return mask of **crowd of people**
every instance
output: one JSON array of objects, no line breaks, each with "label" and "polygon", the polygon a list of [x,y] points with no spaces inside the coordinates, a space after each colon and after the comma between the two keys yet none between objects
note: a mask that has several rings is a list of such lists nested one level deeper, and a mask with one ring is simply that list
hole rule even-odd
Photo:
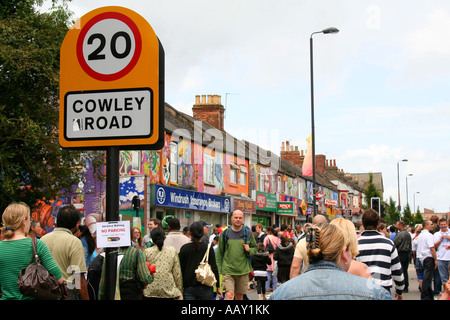
[{"label": "crowd of people", "polygon": [[[361,229],[348,219],[340,218],[329,221],[324,215],[316,215],[310,223],[292,228],[286,225],[265,227],[259,223],[251,228],[244,224],[244,214],[238,209],[232,213],[230,226],[212,225],[202,220],[181,229],[180,220],[168,214],[162,221],[153,218],[148,221],[148,233],[143,235],[140,228],[131,228],[131,245],[118,248],[116,285],[114,299],[129,300],[247,300],[249,289],[255,285],[259,300],[292,300],[307,299],[340,300],[346,299],[401,300],[404,292],[408,292],[408,266],[413,261],[416,268],[423,300],[450,299],[449,265],[450,259],[450,234],[446,220],[426,221],[416,229],[409,229],[402,220],[389,232],[377,213],[369,208],[363,213]],[[61,208],[57,214],[57,224],[53,231],[40,237],[39,223],[31,220],[30,209],[25,203],[13,203],[7,207],[2,216],[3,224],[0,245],[0,284],[2,299],[32,299],[19,293],[17,281],[18,273],[29,264],[32,253],[31,238],[37,238],[37,252],[43,264],[67,289],[68,300],[100,300],[109,298],[105,267],[105,251],[96,247],[96,241],[84,224],[80,212],[71,205]],[[206,260],[216,281],[204,284],[197,277],[197,268]]]}]

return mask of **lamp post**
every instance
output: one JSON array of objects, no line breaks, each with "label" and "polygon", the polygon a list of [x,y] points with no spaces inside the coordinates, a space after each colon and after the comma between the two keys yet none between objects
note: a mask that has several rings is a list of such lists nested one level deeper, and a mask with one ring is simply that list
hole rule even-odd
[{"label": "lamp post", "polygon": [[408,174],[406,177],[406,193],[407,201],[407,205],[409,205],[408,196],[408,176],[413,176],[413,174]]},{"label": "lamp post", "polygon": [[397,207],[399,212],[401,211],[401,207],[400,192],[399,174],[399,163],[401,162],[405,162],[409,161],[407,159],[403,159],[403,160],[397,162],[397,170],[398,186],[398,207]]},{"label": "lamp post", "polygon": [[314,113],[314,83],[313,78],[314,80],[313,73],[313,35],[318,33],[329,34],[338,33],[339,31],[337,28],[331,27],[322,30],[322,31],[313,32],[310,37],[310,66],[311,88],[311,127],[312,133],[311,131],[312,157],[312,161],[313,183],[313,218],[317,214],[316,199],[316,178],[315,155],[315,136]]}]

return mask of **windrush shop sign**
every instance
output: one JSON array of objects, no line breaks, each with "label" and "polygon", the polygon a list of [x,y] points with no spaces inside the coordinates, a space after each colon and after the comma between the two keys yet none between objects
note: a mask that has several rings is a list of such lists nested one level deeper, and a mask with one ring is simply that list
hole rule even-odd
[{"label": "windrush shop sign", "polygon": [[230,213],[230,198],[212,195],[204,193],[169,187],[166,186],[152,185],[154,197],[154,202],[155,206],[160,206],[180,208],[223,213]]}]

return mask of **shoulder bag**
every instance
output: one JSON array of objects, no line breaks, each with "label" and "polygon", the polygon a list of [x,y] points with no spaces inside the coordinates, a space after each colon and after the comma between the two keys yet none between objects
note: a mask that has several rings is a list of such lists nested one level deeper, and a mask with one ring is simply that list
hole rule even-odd
[{"label": "shoulder bag", "polygon": [[215,285],[217,281],[211,267],[208,262],[209,252],[211,246],[210,242],[203,258],[198,267],[195,271],[197,281],[207,286],[211,287]]},{"label": "shoulder bag", "polygon": [[37,241],[34,237],[32,240],[33,255],[29,266],[21,270],[17,283],[18,283],[20,293],[26,296],[32,297],[43,300],[63,300],[66,296],[67,291],[65,289],[65,285],[60,285],[55,276],[48,271],[41,263],[41,261],[37,253],[36,246]]}]

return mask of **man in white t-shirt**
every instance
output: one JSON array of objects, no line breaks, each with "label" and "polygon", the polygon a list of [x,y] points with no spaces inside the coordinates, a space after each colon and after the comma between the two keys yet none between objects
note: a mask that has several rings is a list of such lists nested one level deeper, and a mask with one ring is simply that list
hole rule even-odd
[{"label": "man in white t-shirt", "polygon": [[434,299],[432,287],[432,280],[434,276],[434,272],[437,267],[437,259],[435,246],[433,234],[430,232],[435,229],[432,221],[426,219],[423,223],[423,229],[420,234],[418,238],[417,251],[417,255],[420,260],[422,264],[424,269],[424,273],[421,294],[421,300],[432,300]]},{"label": "man in white t-shirt", "polygon": [[434,234],[434,239],[435,247],[437,250],[436,256],[437,254],[438,266],[439,274],[441,278],[442,284],[444,284],[448,281],[449,277],[450,253],[450,232],[448,228],[448,223],[445,218],[440,218],[439,223],[440,230]]}]

